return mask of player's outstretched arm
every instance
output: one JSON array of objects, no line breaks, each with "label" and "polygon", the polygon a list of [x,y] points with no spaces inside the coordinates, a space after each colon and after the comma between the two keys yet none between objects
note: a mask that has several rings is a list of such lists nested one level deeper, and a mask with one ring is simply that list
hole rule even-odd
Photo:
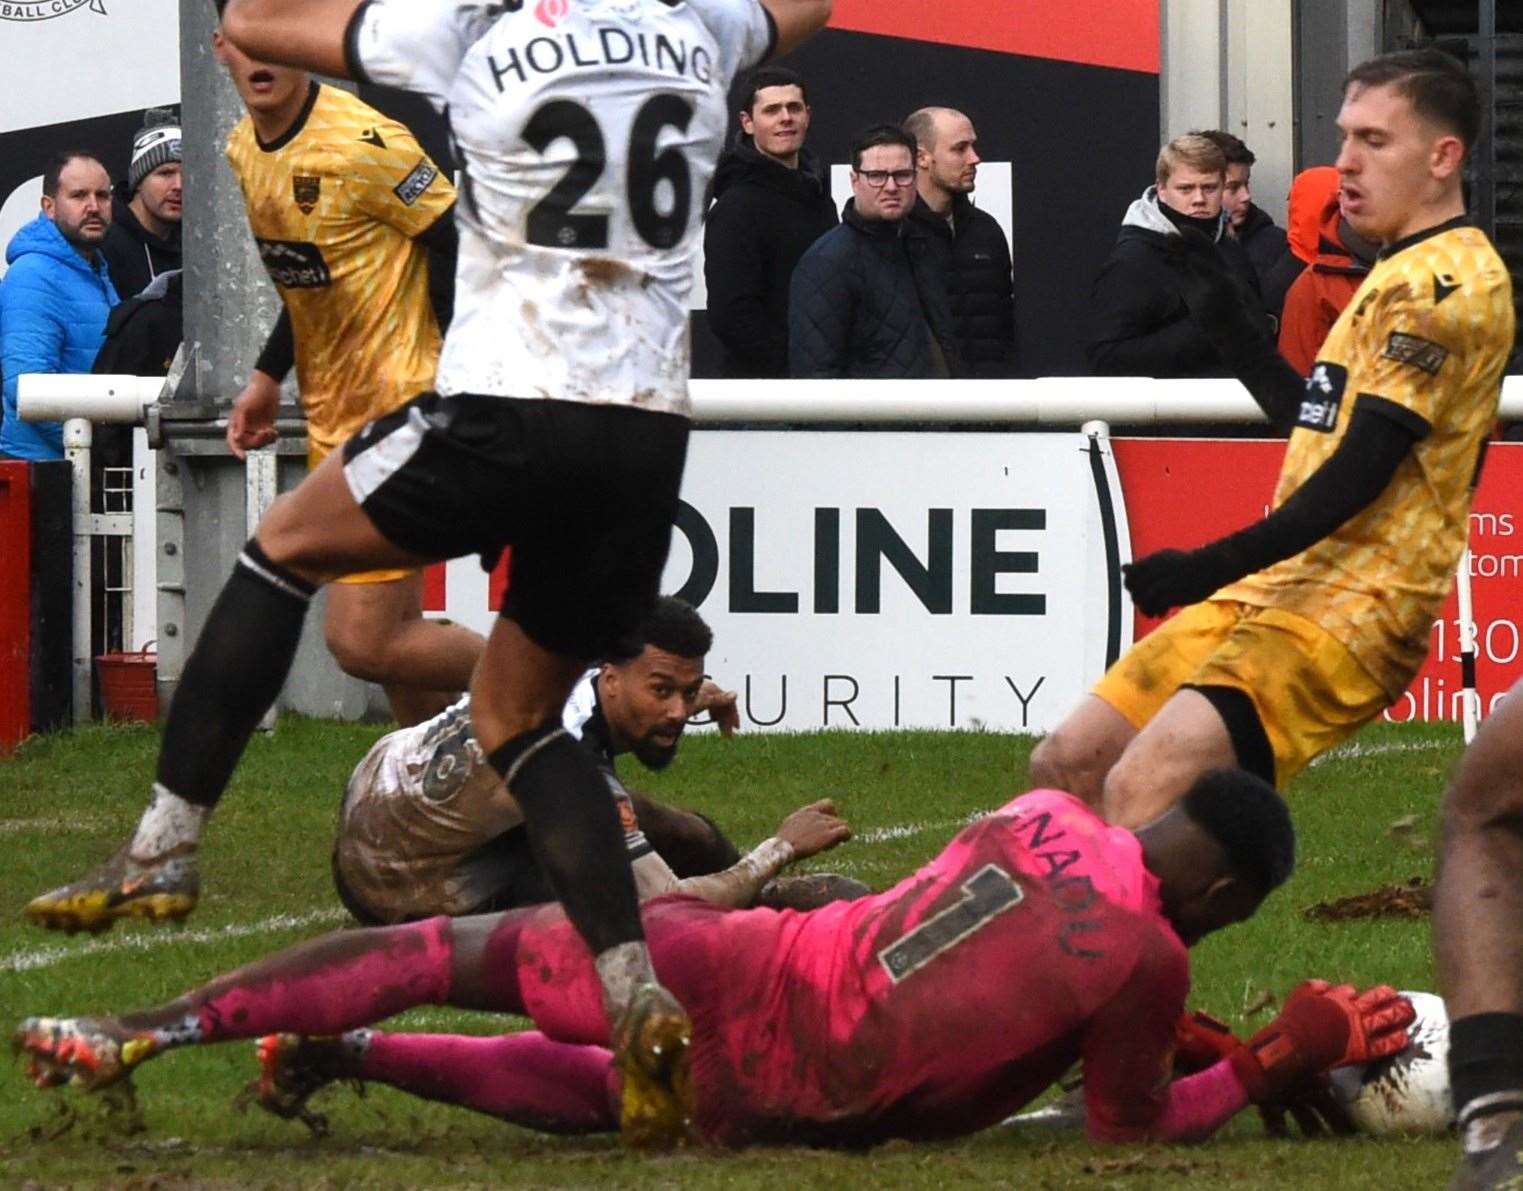
[{"label": "player's outstretched arm", "polygon": [[1334,453],[1276,510],[1258,523],[1196,550],[1162,550],[1123,567],[1126,586],[1138,608],[1150,616],[1203,600],[1223,586],[1310,548],[1366,509],[1385,491],[1397,469],[1420,436],[1411,413],[1380,398],[1363,395],[1358,400],[1346,435]]},{"label": "player's outstretched arm", "polygon": [[262,61],[309,70],[332,77],[351,77],[345,50],[347,32],[355,13],[365,0],[228,0],[222,19],[222,33],[247,55]]},{"label": "player's outstretched arm", "polygon": [[1210,240],[1192,228],[1168,239],[1171,262],[1182,272],[1182,292],[1191,315],[1221,359],[1246,388],[1277,430],[1286,433],[1294,424],[1304,395],[1305,381],[1280,355],[1277,346],[1254,315],[1250,313],[1238,288],[1224,270]]},{"label": "player's outstretched arm", "polygon": [[[1206,1069],[1168,1084],[1161,1095],[1149,1089],[1148,1043],[1158,1031],[1138,1023],[1149,1007],[1135,997],[1119,998],[1105,1021],[1086,1038],[1085,1067],[1089,1133],[1096,1140],[1116,1143],[1152,1139],[1171,1141],[1204,1140],[1248,1104],[1275,1105],[1294,1102],[1309,1080],[1339,1066],[1389,1057],[1408,1044],[1407,1027],[1416,1017],[1410,1003],[1386,985],[1358,993],[1352,986],[1311,979],[1293,989],[1276,1019],[1245,1043],[1226,1033],[1210,1037],[1196,1028],[1199,1019],[1186,1019],[1174,1028],[1176,1044],[1183,1026],[1188,1039],[1206,1057],[1213,1049],[1221,1058]],[[1129,1037],[1115,1033],[1130,1020],[1135,1033]]]},{"label": "player's outstretched arm", "polygon": [[[670,891],[685,893],[722,905],[740,907],[752,906],[763,886],[790,864],[830,849],[850,838],[850,826],[837,815],[833,801],[826,799],[799,808],[784,819],[776,834],[755,847],[734,865],[720,873],[691,877],[675,883]],[[649,858],[642,858],[637,863],[637,868]],[[646,896],[642,881],[642,896]]]},{"label": "player's outstretched arm", "polygon": [[828,23],[834,0],[761,0],[763,6],[770,14],[777,28],[777,39],[773,56],[786,54]]}]

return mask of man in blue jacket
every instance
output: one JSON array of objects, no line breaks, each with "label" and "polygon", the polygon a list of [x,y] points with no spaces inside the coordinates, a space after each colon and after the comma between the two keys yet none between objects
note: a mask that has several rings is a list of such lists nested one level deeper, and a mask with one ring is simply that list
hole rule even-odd
[{"label": "man in blue jacket", "polygon": [[3,419],[0,423],[0,457],[28,460],[50,460],[63,458],[61,423],[22,423],[17,410],[17,379],[24,373],[89,373],[103,341],[108,312],[119,300],[99,248],[109,230],[112,208],[110,177],[102,164],[87,153],[71,150],[50,160],[43,178],[42,214],[18,230],[5,251],[8,269],[0,286],[0,373],[3,377]]}]

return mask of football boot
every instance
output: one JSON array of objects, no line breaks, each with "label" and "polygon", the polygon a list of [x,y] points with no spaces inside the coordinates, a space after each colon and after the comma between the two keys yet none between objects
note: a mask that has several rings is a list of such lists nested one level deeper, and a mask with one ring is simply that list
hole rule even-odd
[{"label": "football boot", "polygon": [[689,1140],[692,1117],[692,1093],[690,1078],[691,1021],[678,1002],[659,983],[640,984],[615,1032],[615,1060],[622,1077],[620,1128],[624,1144],[635,1149],[672,1149]]},{"label": "football boot", "polygon": [[72,934],[81,930],[98,933],[109,929],[118,918],[135,917],[155,922],[175,921],[185,918],[195,908],[199,894],[199,878],[194,850],[186,850],[145,863],[131,859],[125,846],[103,864],[80,880],[37,896],[28,903],[24,914],[35,925]]},{"label": "football boot", "polygon": [[27,1056],[27,1075],[40,1089],[68,1084],[86,1091],[96,1091],[123,1080],[136,1066],[160,1050],[158,1040],[150,1034],[129,1034],[110,1018],[76,1018],[28,1017],[13,1032],[13,1050]]}]

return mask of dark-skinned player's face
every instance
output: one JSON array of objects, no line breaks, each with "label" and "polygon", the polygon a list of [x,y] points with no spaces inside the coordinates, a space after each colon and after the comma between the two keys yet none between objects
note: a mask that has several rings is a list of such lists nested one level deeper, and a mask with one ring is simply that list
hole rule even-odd
[{"label": "dark-skinned player's face", "polygon": [[648,644],[640,655],[627,663],[605,664],[599,679],[600,702],[616,749],[632,752],[642,764],[655,771],[664,768],[674,759],[683,730],[694,711],[703,679],[703,658],[683,658]]},{"label": "dark-skinned player's face", "polygon": [[1247,920],[1255,914],[1263,899],[1257,891],[1241,880],[1220,875],[1196,893],[1171,908],[1169,918],[1182,942],[1190,947],[1210,933]]}]

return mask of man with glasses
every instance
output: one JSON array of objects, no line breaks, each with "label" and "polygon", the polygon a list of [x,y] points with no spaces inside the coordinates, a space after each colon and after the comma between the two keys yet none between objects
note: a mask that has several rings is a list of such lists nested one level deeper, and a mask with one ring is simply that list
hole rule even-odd
[{"label": "man with glasses", "polygon": [[906,217],[916,201],[916,141],[900,127],[882,124],[860,133],[852,150],[852,199],[846,204],[841,225],[821,237],[802,257],[792,276],[789,310],[790,370],[794,377],[934,379],[958,374],[954,329],[945,284],[928,233]]}]

